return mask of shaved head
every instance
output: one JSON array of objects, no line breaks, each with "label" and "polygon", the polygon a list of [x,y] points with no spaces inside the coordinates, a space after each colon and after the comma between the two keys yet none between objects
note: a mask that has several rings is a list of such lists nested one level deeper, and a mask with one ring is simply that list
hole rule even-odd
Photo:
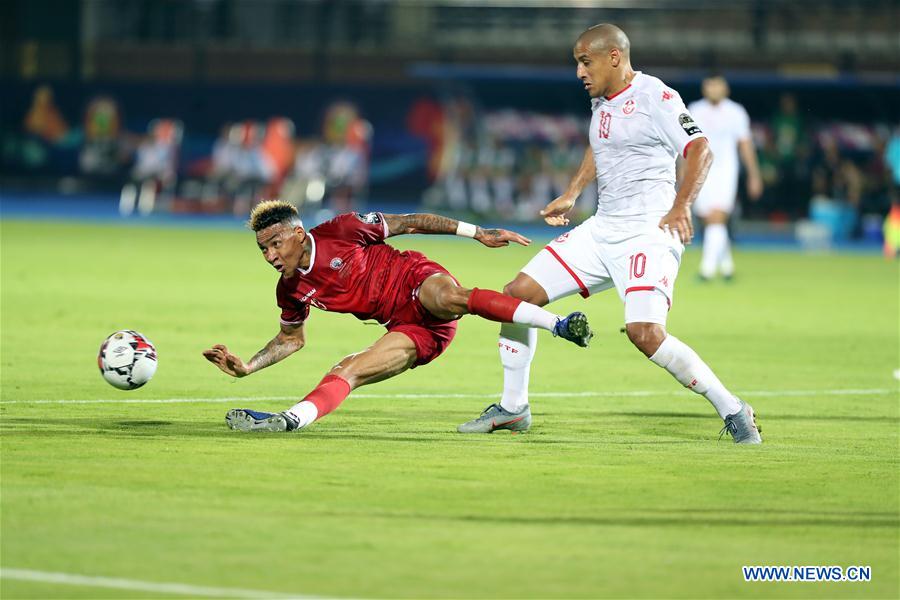
[{"label": "shaved head", "polygon": [[630,84],[635,75],[630,63],[630,41],[623,31],[615,25],[606,23],[593,26],[580,35],[573,48],[573,56],[577,64],[576,75],[592,98],[614,94]]},{"label": "shaved head", "polygon": [[612,24],[602,23],[591,27],[580,35],[575,45],[582,44],[592,53],[604,52],[615,48],[619,50],[626,59],[630,56],[630,41],[624,32],[618,27]]}]

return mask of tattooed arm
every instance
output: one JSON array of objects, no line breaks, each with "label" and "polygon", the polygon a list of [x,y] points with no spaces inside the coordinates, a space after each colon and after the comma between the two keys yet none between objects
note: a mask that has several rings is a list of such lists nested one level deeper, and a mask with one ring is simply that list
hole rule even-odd
[{"label": "tattooed arm", "polygon": [[[435,214],[418,213],[400,215],[384,214],[385,221],[388,227],[389,236],[408,234],[445,234],[452,235],[456,234],[460,221]],[[503,229],[486,229],[476,226],[474,238],[486,246],[491,247],[507,246],[511,241],[524,246],[530,245],[530,240],[517,233]]]},{"label": "tattooed arm", "polygon": [[246,363],[236,355],[232,354],[224,345],[218,344],[203,352],[204,357],[227,374],[238,378],[243,377],[280,361],[302,348],[305,344],[304,325],[300,323],[295,325],[282,323],[279,333],[270,341]]}]

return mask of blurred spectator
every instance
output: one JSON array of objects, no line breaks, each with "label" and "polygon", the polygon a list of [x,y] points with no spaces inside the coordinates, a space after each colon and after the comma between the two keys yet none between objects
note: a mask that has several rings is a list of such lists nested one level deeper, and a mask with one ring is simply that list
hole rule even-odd
[{"label": "blurred spectator", "polygon": [[900,186],[900,127],[895,127],[893,130],[889,140],[885,146],[884,153],[884,158],[892,177],[892,198],[895,198],[897,190]]},{"label": "blurred spectator", "polygon": [[230,134],[236,143],[230,175],[227,184],[226,190],[233,202],[232,211],[235,216],[243,217],[248,215],[254,200],[258,197],[259,192],[265,184],[270,173],[264,161],[261,146],[265,130],[263,124],[253,121],[244,121],[233,126]]},{"label": "blurred spectator", "polygon": [[327,189],[327,197],[332,211],[338,213],[350,211],[357,200],[364,194],[368,184],[368,168],[371,140],[373,132],[371,124],[360,116],[356,106],[346,102],[337,102],[330,107],[325,116],[323,127],[324,140],[329,145],[328,160],[328,168],[326,173]]},{"label": "blurred spectator", "polygon": [[806,198],[805,171],[804,167],[808,152],[805,142],[805,123],[798,113],[797,100],[793,94],[785,93],[780,98],[779,109],[772,119],[771,124],[778,168],[780,174],[778,192],[784,206],[795,216],[803,213]]},{"label": "blurred spectator", "polygon": [[55,103],[52,90],[48,85],[41,85],[34,93],[32,103],[24,119],[24,128],[26,132],[50,144],[58,144],[62,142],[69,130],[68,125]]},{"label": "blurred spectator", "polygon": [[89,175],[111,176],[117,172],[122,163],[122,156],[120,138],[120,115],[117,103],[109,97],[102,96],[92,99],[86,110],[84,124],[84,142],[79,157],[79,163],[82,172]]},{"label": "blurred spectator", "polygon": [[272,117],[267,123],[260,149],[264,166],[264,180],[273,187],[270,195],[276,195],[285,177],[293,165],[294,159],[294,139],[295,125],[290,119],[283,117]]},{"label": "blurred spectator", "polygon": [[883,225],[884,245],[885,256],[889,258],[900,258],[900,193],[897,192],[900,188],[900,127],[895,127],[884,149],[884,158],[891,176],[889,191],[891,207]]},{"label": "blurred spectator", "polygon": [[813,221],[821,224],[830,230],[833,239],[840,240],[849,238],[857,222],[857,212],[862,196],[862,176],[857,166],[849,159],[841,156],[837,142],[830,136],[824,135],[820,142],[820,151],[814,159],[812,170],[812,197],[810,207],[810,216]]},{"label": "blurred spectator", "polygon": [[305,140],[297,144],[292,174],[287,178],[282,196],[299,209],[305,207],[315,210],[319,209],[325,195],[328,169],[328,147],[319,140]]},{"label": "blurred spectator", "polygon": [[429,181],[434,182],[441,173],[441,164],[446,132],[444,111],[440,104],[432,98],[424,97],[414,102],[406,118],[406,126],[408,131],[415,136],[421,138],[425,143],[427,150],[427,170]]},{"label": "blurred spectator", "polygon": [[183,126],[180,121],[172,119],[155,119],[148,125],[149,135],[138,145],[135,164],[132,170],[131,181],[123,187],[120,199],[120,214],[125,215],[132,214],[136,205],[140,214],[145,215],[153,212],[158,193],[172,194],[176,180],[179,150],[183,134]]}]

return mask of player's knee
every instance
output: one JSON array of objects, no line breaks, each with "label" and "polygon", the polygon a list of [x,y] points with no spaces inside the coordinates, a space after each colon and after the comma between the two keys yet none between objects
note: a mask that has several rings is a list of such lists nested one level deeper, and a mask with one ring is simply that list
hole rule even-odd
[{"label": "player's knee", "polygon": [[504,294],[510,296],[541,306],[547,304],[548,300],[546,292],[532,279],[519,276],[515,279],[507,284],[503,289]]},{"label": "player's knee", "polygon": [[652,356],[662,343],[666,336],[665,328],[661,325],[653,323],[642,323],[635,322],[626,324],[626,332],[630,341],[643,353],[648,357]]},{"label": "player's knee", "polygon": [[440,309],[445,312],[454,315],[461,315],[467,313],[467,303],[471,290],[454,285],[443,286],[437,295],[436,300]]}]

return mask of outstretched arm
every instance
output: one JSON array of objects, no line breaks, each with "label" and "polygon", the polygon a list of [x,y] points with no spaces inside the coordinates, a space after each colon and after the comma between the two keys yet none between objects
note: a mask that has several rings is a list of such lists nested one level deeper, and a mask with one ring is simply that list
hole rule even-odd
[{"label": "outstretched arm", "polygon": [[527,247],[531,241],[517,233],[503,229],[486,229],[439,215],[424,213],[414,213],[401,215],[383,214],[388,228],[389,236],[408,234],[440,234],[459,235],[465,237],[472,237],[488,247],[496,247],[507,246],[511,241]]},{"label": "outstretched arm", "polygon": [[270,341],[246,363],[239,357],[231,353],[226,346],[218,344],[209,349],[203,351],[203,356],[227,374],[238,378],[243,377],[280,361],[302,348],[305,344],[304,328],[303,323],[292,325],[282,323],[279,333]]},{"label": "outstretched arm", "polygon": [[585,186],[596,177],[596,170],[592,148],[588,146],[585,151],[582,163],[563,194],[547,205],[540,213],[548,224],[554,226],[568,226],[569,220],[565,215],[572,209]]}]

